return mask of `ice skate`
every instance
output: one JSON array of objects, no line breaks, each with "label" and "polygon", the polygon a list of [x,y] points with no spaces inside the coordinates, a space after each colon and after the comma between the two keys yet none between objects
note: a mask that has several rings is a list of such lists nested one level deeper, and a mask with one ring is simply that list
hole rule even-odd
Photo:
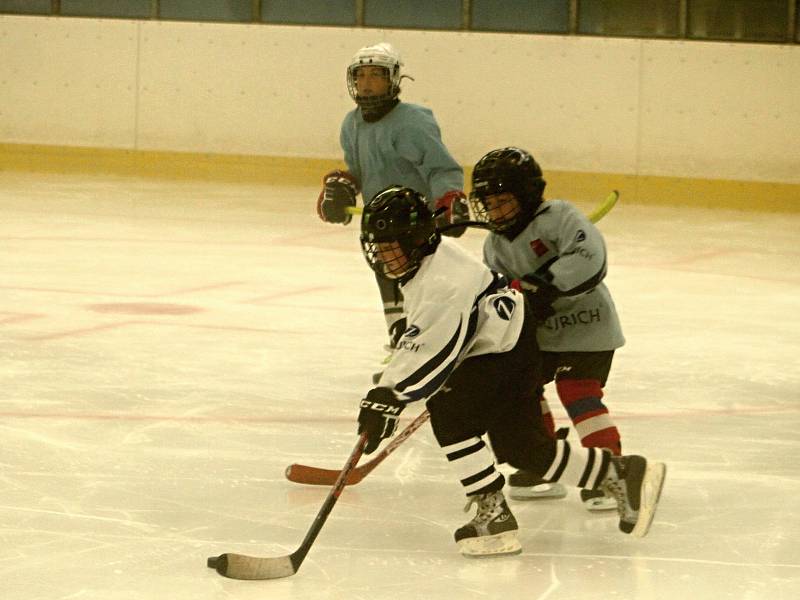
[{"label": "ice skate", "polygon": [[667,468],[663,463],[649,462],[642,456],[631,455],[629,456],[612,457],[608,473],[599,487],[608,495],[615,498],[620,519],[619,526],[620,530],[635,537],[643,537],[647,534],[653,519],[661,493]]},{"label": "ice skate", "polygon": [[613,510],[617,509],[617,503],[615,498],[606,494],[603,490],[596,490],[580,489],[580,495],[582,503],[586,509],[591,512],[597,512]]},{"label": "ice skate", "polygon": [[[564,498],[567,494],[567,490],[561,483],[555,482],[547,482],[537,477],[532,473],[524,470],[520,470],[508,476],[510,499],[521,501],[548,499],[557,499]],[[611,508],[615,508],[617,503],[614,503]]]},{"label": "ice skate", "polygon": [[506,502],[502,490],[470,497],[464,511],[468,512],[473,503],[477,504],[477,513],[471,521],[458,529],[454,535],[456,541],[462,554],[471,557],[494,556],[520,553],[522,549],[517,537],[518,525]]}]

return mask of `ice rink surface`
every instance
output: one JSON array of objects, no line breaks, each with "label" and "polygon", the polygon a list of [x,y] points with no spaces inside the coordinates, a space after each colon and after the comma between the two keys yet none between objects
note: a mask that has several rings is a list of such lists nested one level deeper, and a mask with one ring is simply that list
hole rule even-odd
[{"label": "ice rink surface", "polygon": [[[520,523],[521,556],[469,560],[459,555],[451,533],[467,520],[462,493],[426,425],[361,483],[345,490],[298,574],[286,579],[260,582],[229,581],[206,567],[206,557],[228,551],[274,557],[297,549],[328,491],[287,482],[283,470],[293,461],[338,469],[354,446],[356,408],[383,356],[384,326],[375,285],[358,247],[357,228],[322,224],[313,211],[318,189],[0,173],[0,597],[5,600],[408,599],[636,599],[798,599],[800,585],[800,216],[699,209],[646,207],[621,202],[600,224],[609,246],[609,282],[629,343],[617,353],[605,399],[623,435],[623,449],[667,462],[669,471],[662,501],[649,537],[637,541],[618,532],[616,514],[590,514],[580,506],[575,490],[564,500],[510,503]],[[484,233],[475,230],[460,240],[478,254]],[[547,392],[559,425],[568,423],[552,387]],[[403,416],[414,417],[423,407],[417,402]]]}]

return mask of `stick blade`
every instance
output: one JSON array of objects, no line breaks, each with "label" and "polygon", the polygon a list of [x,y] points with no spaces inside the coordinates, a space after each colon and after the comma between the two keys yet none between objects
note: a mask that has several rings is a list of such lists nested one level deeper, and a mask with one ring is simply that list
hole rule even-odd
[{"label": "stick blade", "polygon": [[[294,463],[286,468],[285,473],[285,477],[290,481],[301,484],[310,485],[318,485],[331,486],[335,484],[341,472],[340,470],[332,470]],[[356,468],[347,476],[346,485],[355,485],[363,479],[363,475]]]},{"label": "stick blade", "polygon": [[216,557],[208,557],[207,566],[215,570],[221,575],[232,579],[243,580],[266,580],[287,577],[295,574],[297,570],[291,559],[291,556],[269,558],[261,558],[232,553],[226,553]]}]

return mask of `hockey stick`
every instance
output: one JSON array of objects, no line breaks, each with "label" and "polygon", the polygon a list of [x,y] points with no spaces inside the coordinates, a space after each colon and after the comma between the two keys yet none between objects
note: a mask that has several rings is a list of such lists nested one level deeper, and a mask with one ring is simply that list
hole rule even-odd
[{"label": "hockey stick", "polygon": [[207,559],[207,566],[216,570],[219,574],[233,579],[246,580],[258,580],[273,579],[290,576],[297,572],[345,486],[347,477],[357,464],[364,450],[367,440],[367,434],[363,432],[339,475],[299,548],[289,556],[275,557],[255,557],[232,553],[227,553]]},{"label": "hockey stick", "polygon": [[[428,420],[429,415],[426,409],[370,461],[354,469],[350,474],[346,482],[347,485],[355,485],[380,464],[390,454]],[[294,463],[286,468],[285,475],[288,480],[296,483],[310,485],[331,485],[339,475],[339,471]],[[619,198],[618,190],[614,190],[587,217],[595,224],[613,209]],[[361,214],[361,207],[348,207],[348,212],[355,214]],[[486,225],[480,222],[479,225]]]},{"label": "hockey stick", "polygon": [[[596,207],[587,217],[595,224],[601,219],[614,207],[619,197],[619,191],[613,190],[604,200],[601,204]],[[459,226],[469,226],[485,228],[486,224],[482,222],[470,221],[459,223],[454,225]],[[357,206],[346,207],[346,212],[352,215],[360,215],[363,211],[363,207]]]},{"label": "hockey stick", "polygon": [[[346,485],[355,485],[374,469],[429,419],[430,413],[426,410],[421,413],[380,452],[371,460],[364,464],[357,467],[350,472],[346,480]],[[340,474],[338,470],[327,469],[294,463],[286,468],[285,475],[287,479],[296,483],[311,485],[332,485]]]}]

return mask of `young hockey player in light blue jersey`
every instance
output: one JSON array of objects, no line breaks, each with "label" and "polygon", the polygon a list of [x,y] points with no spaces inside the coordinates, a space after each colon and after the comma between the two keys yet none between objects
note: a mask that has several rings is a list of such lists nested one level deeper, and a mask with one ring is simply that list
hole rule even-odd
[{"label": "young hockey player in light blue jersey", "polygon": [[640,538],[647,533],[654,515],[665,476],[665,466],[638,456],[614,456],[608,449],[577,447],[562,439],[555,440],[543,428],[535,390],[542,377],[535,310],[523,293],[508,286],[505,277],[491,270],[451,240],[442,238],[424,197],[409,188],[394,186],[382,191],[365,206],[361,223],[361,245],[368,263],[375,272],[399,284],[405,295],[408,326],[399,339],[397,348],[377,387],[370,390],[360,404],[358,433],[367,433],[366,454],[375,451],[382,440],[394,434],[399,416],[407,403],[425,399],[434,435],[471,505],[478,505],[474,519],[455,531],[455,540],[463,554],[470,556],[513,554],[522,551],[517,536],[518,525],[503,496],[504,476],[495,468],[495,458],[542,479],[600,491],[614,498],[620,514],[619,529]]},{"label": "young hockey player in light blue jersey", "polygon": [[[356,197],[360,192],[364,199],[372,198],[379,190],[391,185],[404,185],[420,191],[430,200],[430,209],[441,209],[440,224],[451,224],[468,219],[468,205],[463,191],[463,171],[442,142],[440,130],[431,110],[420,105],[401,102],[399,98],[403,63],[397,50],[387,42],[361,48],[353,57],[347,70],[347,84],[350,95],[358,106],[346,115],[341,126],[340,141],[347,169],[334,171],[325,175],[317,204],[318,215],[325,222],[348,224],[352,218],[347,209],[356,205]],[[382,299],[391,346],[404,328],[402,295],[393,283],[378,274],[376,278]],[[449,230],[448,235],[462,235],[463,227]]]},{"label": "young hockey player in light blue jersey", "polygon": [[[620,436],[602,399],[614,352],[625,342],[612,298],[603,280],[606,274],[606,250],[601,232],[571,203],[557,200],[542,202],[545,183],[541,169],[530,154],[518,148],[511,147],[492,151],[479,160],[473,171],[473,188],[470,199],[476,219],[488,224],[491,231],[484,244],[484,261],[489,267],[514,279],[526,293],[539,322],[537,336],[544,364],[542,381],[537,392],[549,431],[554,435],[554,423],[543,394],[543,385],[554,380],[557,392],[585,447],[604,447],[617,454],[621,453]],[[565,496],[563,486],[539,482],[529,473],[519,472],[509,478],[512,499],[530,499]],[[613,510],[615,503],[597,490],[581,490],[581,497],[588,510]]]}]

